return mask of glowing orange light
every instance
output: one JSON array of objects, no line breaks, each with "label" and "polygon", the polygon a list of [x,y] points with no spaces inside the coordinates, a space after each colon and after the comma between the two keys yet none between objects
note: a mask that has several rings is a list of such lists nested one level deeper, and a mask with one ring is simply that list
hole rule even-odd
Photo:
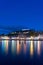
[{"label": "glowing orange light", "polygon": [[[30,55],[33,55],[33,40],[31,40],[30,43]],[[33,39],[32,36],[31,39]]]},{"label": "glowing orange light", "polygon": [[20,45],[19,40],[17,40],[17,54],[19,54],[21,49],[21,43]]}]

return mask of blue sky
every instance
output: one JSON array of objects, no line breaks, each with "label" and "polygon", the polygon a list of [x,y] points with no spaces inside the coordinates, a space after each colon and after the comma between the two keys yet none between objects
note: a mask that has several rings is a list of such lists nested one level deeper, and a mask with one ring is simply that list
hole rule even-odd
[{"label": "blue sky", "polygon": [[[8,26],[12,28],[15,27],[26,27],[30,29],[32,28],[36,30],[43,30],[43,0],[0,0],[0,26],[4,28],[8,27]],[[3,30],[2,29],[2,31],[3,31]]]}]

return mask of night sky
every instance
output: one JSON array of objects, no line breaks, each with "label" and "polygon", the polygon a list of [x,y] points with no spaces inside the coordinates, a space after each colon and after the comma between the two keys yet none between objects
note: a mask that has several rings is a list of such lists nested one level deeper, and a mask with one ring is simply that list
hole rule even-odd
[{"label": "night sky", "polygon": [[[9,31],[16,30],[14,28],[18,27],[22,28],[21,27],[29,28],[30,30],[31,28],[37,30],[43,30],[43,0],[0,0],[0,32],[3,32],[1,33],[6,32],[7,32],[9,29]],[[7,31],[5,31],[6,29]],[[3,29],[5,30],[2,30]]]}]

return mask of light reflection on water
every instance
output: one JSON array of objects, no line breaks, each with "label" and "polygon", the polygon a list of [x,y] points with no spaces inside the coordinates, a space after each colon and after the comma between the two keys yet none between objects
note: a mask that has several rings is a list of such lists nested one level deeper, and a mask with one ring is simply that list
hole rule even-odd
[{"label": "light reflection on water", "polygon": [[30,55],[33,55],[33,46],[34,42],[32,40],[30,43]]},{"label": "light reflection on water", "polygon": [[[42,44],[43,46],[42,42],[43,43],[42,41],[27,41],[23,40],[25,41],[19,40],[14,41],[16,40],[14,40],[10,41],[12,42],[9,44],[10,40],[3,40],[1,41],[2,45],[1,48],[2,46],[2,52],[8,53],[9,47],[10,44],[11,46],[10,49],[11,47],[11,52],[12,54],[16,53],[17,55],[23,52],[25,54],[29,53],[31,55],[32,57],[35,51],[39,56],[41,53],[41,47],[43,50],[42,46],[43,48]],[[27,51],[28,51],[28,52],[27,53]],[[29,51],[30,51],[31,52],[29,52]]]},{"label": "light reflection on water", "polygon": [[19,54],[21,50],[21,45],[19,40],[17,40],[17,54]]},{"label": "light reflection on water", "polygon": [[41,49],[41,44],[39,40],[37,46],[37,51],[38,55],[40,55]]},{"label": "light reflection on water", "polygon": [[2,40],[2,50],[7,53],[8,53],[8,40]]},{"label": "light reflection on water", "polygon": [[11,46],[12,54],[15,53],[16,49],[16,41],[12,40]]}]

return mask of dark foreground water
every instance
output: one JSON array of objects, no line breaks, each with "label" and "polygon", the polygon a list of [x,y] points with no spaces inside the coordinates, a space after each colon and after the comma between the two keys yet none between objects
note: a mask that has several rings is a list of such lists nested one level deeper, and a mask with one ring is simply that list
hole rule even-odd
[{"label": "dark foreground water", "polygon": [[3,40],[1,41],[0,42],[0,65],[2,64],[5,65],[43,65],[43,41],[25,41],[21,40],[23,41],[15,40],[17,41],[13,40]]}]

